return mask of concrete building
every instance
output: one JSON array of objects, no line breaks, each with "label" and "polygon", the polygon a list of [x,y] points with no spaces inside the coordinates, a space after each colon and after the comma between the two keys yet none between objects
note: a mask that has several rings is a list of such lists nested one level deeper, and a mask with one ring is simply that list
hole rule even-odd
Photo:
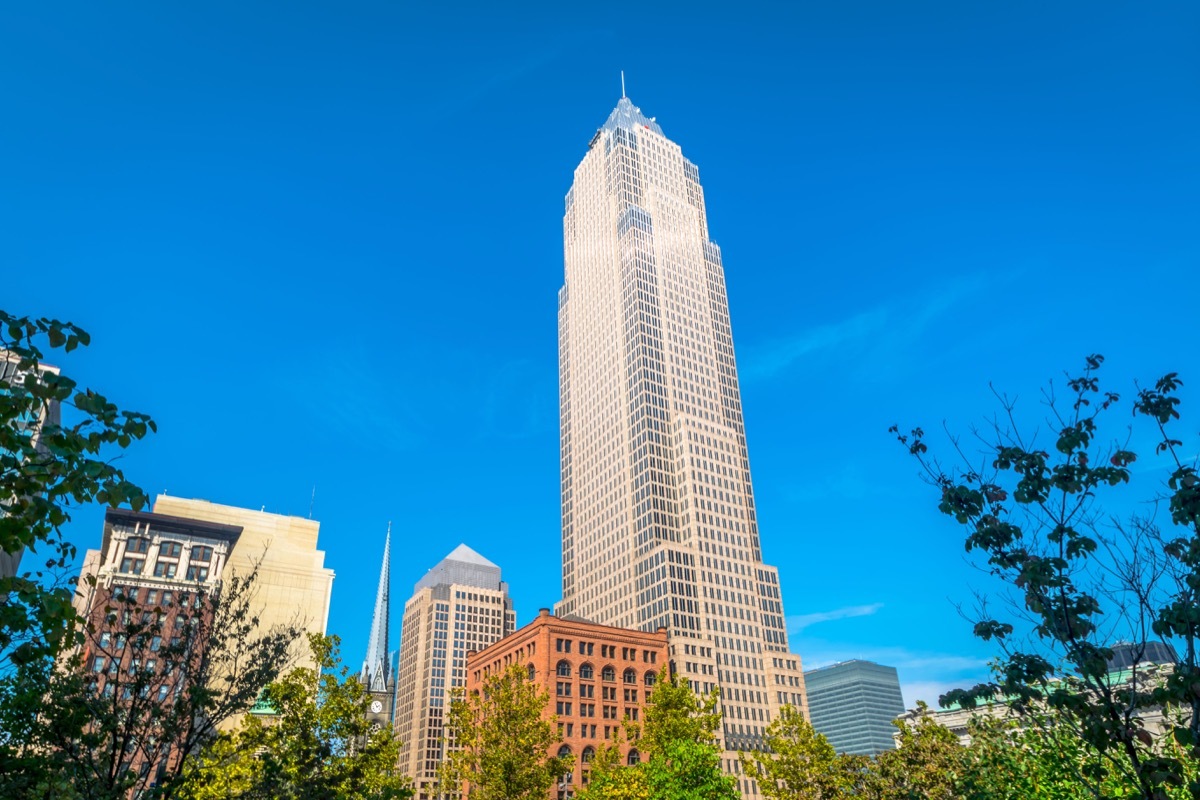
[{"label": "concrete building", "polygon": [[[324,552],[318,549],[319,521],[240,508],[194,499],[188,499],[159,495],[153,506],[154,513],[239,527],[243,530],[237,545],[230,553],[228,567],[234,574],[247,575],[258,565],[256,598],[259,604],[260,627],[265,630],[277,625],[294,624],[307,631],[325,634],[334,572],[324,566]],[[298,641],[294,653],[297,659],[303,660],[308,654],[308,641]]]},{"label": "concrete building", "polygon": [[896,669],[868,661],[851,660],[808,671],[804,673],[810,718],[813,727],[827,739],[839,753],[873,755],[895,747],[892,721],[906,712]]},{"label": "concrete building", "polygon": [[436,797],[437,775],[447,745],[443,743],[443,725],[451,690],[466,684],[466,653],[482,650],[515,630],[515,613],[499,568],[462,543],[415,584],[413,596],[406,602],[402,626],[399,670],[397,678],[395,728],[402,745],[400,769],[413,780],[418,800]]},{"label": "concrete building", "polygon": [[390,607],[390,524],[385,541],[381,572],[368,642],[367,652],[359,678],[360,682],[372,697],[368,716],[374,724],[387,728],[394,727],[396,681],[392,669],[393,654],[389,649]]},{"label": "concrete building", "polygon": [[[626,719],[639,722],[644,704],[658,677],[669,675],[667,632],[663,626],[652,633],[595,624],[581,620],[557,618],[544,608],[533,622],[485,649],[467,656],[467,693],[477,690],[484,678],[518,663],[548,696],[545,718],[556,716],[560,740],[549,755],[572,754],[575,759],[574,771],[559,782],[554,796],[566,798],[588,783],[590,769],[597,747],[612,739]],[[632,764],[642,760],[635,743],[622,742],[621,749],[625,763]]]},{"label": "concrete building", "polygon": [[[803,709],[803,677],[799,658],[790,652],[777,570],[764,562],[756,516],[721,252],[711,240],[698,170],[655,122],[623,96],[589,145],[564,201],[564,283],[558,295],[563,596],[556,613],[649,632],[667,626],[677,670],[703,691],[719,684],[722,692],[724,768],[737,774],[736,750],[762,747],[762,733],[788,695]],[[755,795],[758,789],[743,778],[741,791]]]}]

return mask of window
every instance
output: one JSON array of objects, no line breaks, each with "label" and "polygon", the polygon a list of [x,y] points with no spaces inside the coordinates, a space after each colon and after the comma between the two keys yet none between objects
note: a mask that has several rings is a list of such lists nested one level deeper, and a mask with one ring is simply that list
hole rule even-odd
[{"label": "window", "polygon": [[627,759],[627,765],[632,766],[637,765],[640,761],[640,755],[636,749],[631,749],[628,754]]},{"label": "window", "polygon": [[638,691],[635,689],[627,689],[624,690],[624,700],[628,703],[634,703],[638,702]]},{"label": "window", "polygon": [[141,574],[144,567],[144,559],[127,557],[122,560],[119,572],[126,574]]},{"label": "window", "polygon": [[579,647],[579,654],[590,656],[594,654],[594,647],[593,643],[587,642],[580,642]]},{"label": "window", "polygon": [[182,545],[178,542],[161,542],[159,548],[159,553],[160,557],[178,558],[182,551]]},{"label": "window", "polygon": [[645,673],[644,682],[647,687],[651,687],[655,685],[656,679],[656,675],[653,671],[649,671]]},{"label": "window", "polygon": [[159,590],[155,589],[148,589],[146,597],[146,604],[154,605],[158,603]]},{"label": "window", "polygon": [[571,748],[567,745],[563,744],[560,748],[558,752],[558,757],[562,758],[571,754]]},{"label": "window", "polygon": [[560,639],[556,639],[556,651],[566,653],[570,653],[571,651],[572,641],[568,639]]},{"label": "window", "polygon": [[157,635],[152,637],[150,648],[151,652],[156,652],[161,648],[162,637]]},{"label": "window", "polygon": [[637,682],[636,671],[631,668],[624,671],[623,676],[623,682],[629,684],[633,684]]},{"label": "window", "polygon": [[579,667],[579,678],[587,680],[593,680],[593,668],[591,664],[587,664],[585,663]]},{"label": "window", "polygon": [[177,562],[160,560],[155,563],[154,574],[157,577],[175,578],[178,566]]},{"label": "window", "polygon": [[561,677],[571,677],[571,664],[565,660],[562,660],[558,662],[556,669],[556,674]]},{"label": "window", "polygon": [[138,537],[127,540],[126,553],[138,553],[143,554],[148,552],[150,540],[145,538]]},{"label": "window", "polygon": [[103,655],[94,657],[92,666],[93,672],[103,672],[106,665],[106,659]]},{"label": "window", "polygon": [[209,567],[203,566],[189,565],[187,572],[187,580],[200,581],[208,580]]},{"label": "window", "polygon": [[611,666],[605,666],[602,671],[602,680],[605,681],[611,682],[615,681],[615,669]]},{"label": "window", "polygon": [[595,752],[594,747],[588,746],[583,749],[580,757],[581,763],[587,764],[592,762],[594,758]]},{"label": "window", "polygon": [[534,681],[536,673],[534,666],[531,664],[529,664],[527,670],[528,681]]},{"label": "window", "polygon": [[190,560],[194,562],[210,562],[212,555],[214,549],[210,546],[195,546],[191,548],[190,556]]},{"label": "window", "polygon": [[556,686],[556,696],[570,696],[572,693],[572,684],[569,682],[563,682],[559,681]]},{"label": "window", "polygon": [[570,716],[572,713],[572,703],[569,702],[559,701],[556,704],[556,713],[561,716]]}]

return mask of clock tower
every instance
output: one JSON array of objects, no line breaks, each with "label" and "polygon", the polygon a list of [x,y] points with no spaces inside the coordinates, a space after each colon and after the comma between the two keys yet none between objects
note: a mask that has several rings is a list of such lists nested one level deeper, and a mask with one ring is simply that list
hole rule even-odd
[{"label": "clock tower", "polygon": [[390,522],[385,542],[382,564],[367,652],[359,679],[371,698],[367,716],[372,723],[384,728],[393,728],[395,698],[395,677],[392,667],[392,654],[388,648],[388,636],[390,617]]}]

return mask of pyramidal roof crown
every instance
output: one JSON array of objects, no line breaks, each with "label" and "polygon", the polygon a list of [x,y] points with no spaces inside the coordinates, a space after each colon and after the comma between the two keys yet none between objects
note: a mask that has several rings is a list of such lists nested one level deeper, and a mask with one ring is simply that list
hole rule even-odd
[{"label": "pyramidal roof crown", "polygon": [[619,128],[631,130],[649,129],[661,135],[665,135],[654,118],[645,116],[639,108],[633,105],[629,98],[622,96],[602,127],[603,131],[610,132]]},{"label": "pyramidal roof crown", "polygon": [[463,543],[458,546],[449,554],[445,557],[444,561],[454,561],[488,567],[498,568],[497,565],[485,558]]}]

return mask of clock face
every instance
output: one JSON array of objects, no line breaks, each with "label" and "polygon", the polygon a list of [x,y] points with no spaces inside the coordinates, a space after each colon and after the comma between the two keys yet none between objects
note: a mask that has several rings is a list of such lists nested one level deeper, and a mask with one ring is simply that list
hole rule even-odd
[{"label": "clock face", "polygon": [[375,713],[379,713],[383,710],[383,705],[381,701],[376,700],[371,703],[370,708],[371,712]]}]

